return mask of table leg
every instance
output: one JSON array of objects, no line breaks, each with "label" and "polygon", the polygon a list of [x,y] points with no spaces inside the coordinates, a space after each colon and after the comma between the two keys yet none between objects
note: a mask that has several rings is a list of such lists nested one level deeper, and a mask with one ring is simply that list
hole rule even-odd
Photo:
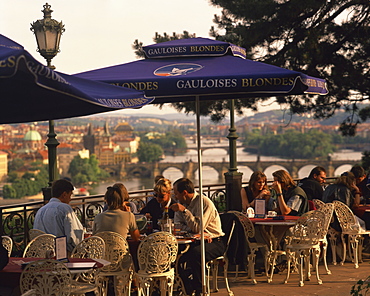
[{"label": "table leg", "polygon": [[187,295],[185,287],[182,279],[179,272],[179,260],[183,254],[187,252],[190,247],[190,243],[185,246],[185,249],[181,251],[179,251],[175,264],[175,276],[174,280],[173,291],[177,292],[179,296],[180,295],[184,295],[183,296]]}]

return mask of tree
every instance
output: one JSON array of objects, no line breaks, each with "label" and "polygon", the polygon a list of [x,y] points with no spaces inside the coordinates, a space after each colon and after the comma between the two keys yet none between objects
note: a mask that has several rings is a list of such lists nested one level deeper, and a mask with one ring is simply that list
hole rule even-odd
[{"label": "tree", "polygon": [[82,158],[78,155],[74,157],[69,166],[68,173],[71,175],[72,181],[75,185],[82,185],[88,182],[94,182],[94,183],[106,178],[108,174],[103,170],[99,168],[99,163],[95,155],[93,154],[88,158]]},{"label": "tree", "polygon": [[[327,118],[332,116],[338,109],[343,108],[351,114],[340,124],[340,129],[344,135],[354,135],[357,124],[370,118],[370,107],[359,108],[357,103],[369,100],[370,86],[370,64],[369,60],[370,48],[370,41],[368,37],[370,33],[370,2],[366,0],[334,0],[328,1],[306,0],[290,0],[282,1],[260,0],[239,0],[235,1],[223,0],[210,0],[213,5],[223,7],[222,16],[215,16],[215,20],[218,30],[212,27],[210,32],[212,36],[219,40],[230,42],[246,48],[248,58],[297,71],[301,71],[309,75],[326,78],[330,95],[322,96],[307,95],[276,97],[276,102],[284,106],[289,106],[292,113],[301,114],[312,111],[314,118]],[[201,108],[201,115],[211,115],[211,120],[220,120],[226,115],[229,108],[229,102],[220,100],[203,102]],[[256,111],[259,103],[270,98],[250,98],[246,100],[235,100],[235,111],[242,115],[244,107]],[[183,34],[175,34],[171,36],[165,33],[161,36],[157,32],[153,39],[156,43],[181,38],[188,38],[192,35],[185,31]],[[194,103],[188,103],[180,102],[171,104],[179,111],[194,112]],[[141,55],[140,48],[143,44],[136,40],[134,46],[137,54]]]},{"label": "tree", "polygon": [[368,37],[370,33],[370,2],[366,0],[333,0],[329,1],[299,0],[276,1],[266,0],[240,0],[236,1],[220,0],[210,0],[215,5],[223,7],[222,16],[214,16],[218,29],[226,30],[224,34],[212,28],[211,35],[217,39],[234,43],[247,49],[247,53],[250,58],[278,66],[304,72],[312,76],[324,77],[328,81],[329,94],[325,96],[300,96],[278,97],[277,102],[281,104],[288,104],[293,113],[299,113],[312,112],[316,118],[326,118],[332,116],[340,107],[351,113],[347,119],[341,124],[340,129],[344,135],[354,135],[357,124],[370,118],[370,107],[366,107],[360,110],[357,104],[368,100],[370,91],[370,63],[369,59],[370,51],[370,42]]},{"label": "tree", "polygon": [[10,185],[4,185],[3,188],[3,195],[4,199],[13,199],[17,198],[17,194],[15,189]]},{"label": "tree", "polygon": [[156,162],[162,159],[163,152],[162,148],[158,144],[154,144],[146,142],[140,142],[140,144],[137,151],[137,155],[139,159],[140,162]]},{"label": "tree", "polygon": [[174,154],[175,150],[178,153],[182,153],[186,152],[187,146],[186,141],[180,130],[176,129],[174,129],[170,131],[160,135],[157,137],[153,138],[149,138],[145,136],[145,134],[141,136],[141,141],[148,143],[155,144],[159,145],[163,150],[164,154]]}]

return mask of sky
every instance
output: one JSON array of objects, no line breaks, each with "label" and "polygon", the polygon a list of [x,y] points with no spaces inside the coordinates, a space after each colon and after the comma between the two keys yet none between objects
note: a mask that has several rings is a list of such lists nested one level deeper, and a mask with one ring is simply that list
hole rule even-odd
[{"label": "sky", "polygon": [[[195,33],[197,37],[203,37],[210,38],[209,33],[215,14],[221,15],[221,8],[211,6],[207,0],[143,0],[139,1],[119,0],[3,0],[0,6],[0,33],[20,44],[40,62],[46,64],[45,60],[36,50],[37,46],[35,36],[30,30],[30,23],[43,18],[43,6],[47,1],[53,11],[52,18],[58,21],[62,21],[65,26],[65,31],[61,38],[60,53],[51,61],[58,71],[68,74],[73,74],[90,70],[133,61],[137,59],[132,48],[132,43],[137,39],[145,45],[152,45],[155,33],[182,33],[185,29],[190,33]],[[147,106],[139,110],[124,110],[125,114],[146,113],[158,112],[158,107]],[[176,110],[170,107],[165,107],[159,112],[164,113],[176,113]]]}]

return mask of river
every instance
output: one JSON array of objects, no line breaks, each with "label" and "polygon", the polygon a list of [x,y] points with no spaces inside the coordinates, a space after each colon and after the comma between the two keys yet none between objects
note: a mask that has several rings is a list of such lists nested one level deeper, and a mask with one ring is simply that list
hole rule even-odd
[{"label": "river", "polygon": [[[90,193],[97,194],[103,194],[108,186],[112,185],[115,182],[123,182],[129,191],[151,188],[153,187],[154,180],[146,178],[131,178],[124,180],[114,180],[102,183]],[[202,155],[202,161],[207,162],[218,161],[222,161],[222,158],[229,162],[229,156],[224,149],[217,148],[205,150]],[[332,154],[332,160],[348,160],[352,161],[357,160],[360,162],[362,156],[361,152],[356,152],[352,150],[342,150]],[[218,173],[211,168],[206,166],[203,169],[203,184],[209,184],[224,183],[224,178],[218,179]],[[197,151],[192,149],[182,156],[168,156],[161,162],[183,162],[191,160],[197,162]],[[268,179],[272,178],[272,172],[282,168],[278,163],[281,158],[266,156],[261,156],[260,161],[276,161],[277,165],[272,166],[265,171]],[[257,154],[248,153],[243,151],[243,148],[237,148],[237,160],[242,161],[257,161]],[[174,168],[170,168],[164,172],[164,176],[172,181],[174,181],[179,178],[183,177],[182,172]],[[252,172],[248,167],[238,166],[238,171],[243,173],[243,180],[244,182],[248,181]],[[300,170],[298,178],[307,177],[312,167],[307,167]],[[334,173],[337,175],[351,168],[351,165],[341,166],[340,171]],[[198,186],[198,173],[196,173],[196,179],[192,181]]]},{"label": "river", "polygon": [[[100,184],[95,188],[90,190],[90,194],[105,194],[106,188],[116,182],[120,182],[124,183],[128,190],[132,191],[144,189],[153,188],[154,179],[145,178],[129,178],[131,179],[119,180],[111,180]],[[217,148],[213,149],[204,150],[202,157],[202,161],[207,162],[212,162],[223,161],[221,160],[229,161],[229,156],[224,149]],[[332,154],[332,160],[341,160],[360,161],[362,156],[361,152],[356,152],[352,150],[343,150]],[[191,160],[197,163],[197,151],[191,148],[187,153],[181,156],[167,156],[161,162],[183,162]],[[224,178],[218,179],[218,173],[209,167],[205,166],[203,169],[203,184],[209,184],[224,183]],[[281,158],[265,156],[261,156],[260,161],[276,161],[277,165],[271,166],[264,172],[270,180],[272,177],[272,172],[282,168],[278,163]],[[241,147],[237,149],[237,160],[242,161],[257,161],[257,155],[243,151]],[[182,172],[176,169],[170,168],[164,172],[164,176],[172,181],[174,181],[179,178],[183,177]],[[243,182],[247,182],[252,172],[248,167],[238,166],[238,171],[243,173]],[[0,200],[0,205],[24,202],[26,199],[18,199],[16,200]],[[299,171],[299,179],[307,176],[312,168],[306,167]],[[345,171],[350,170],[351,165],[345,165],[340,168],[340,171],[335,171],[336,176]],[[194,182],[198,186],[198,173],[197,172]],[[205,143],[204,147],[215,145],[214,143]]]}]

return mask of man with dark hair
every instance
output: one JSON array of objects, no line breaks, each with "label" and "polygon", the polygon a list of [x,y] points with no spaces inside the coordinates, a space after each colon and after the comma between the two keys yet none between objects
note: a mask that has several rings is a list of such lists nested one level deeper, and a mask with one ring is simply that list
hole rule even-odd
[{"label": "man with dark hair", "polygon": [[[193,183],[188,178],[180,178],[173,185],[174,194],[179,203],[172,204],[171,209],[175,211],[175,223],[180,223],[184,226],[181,228],[195,234],[200,234],[200,217],[203,216],[203,226],[206,240],[205,249],[205,261],[207,262],[224,254],[225,245],[222,238],[224,234],[221,227],[221,222],[219,214],[212,201],[207,197],[203,195],[202,197],[195,191]],[[196,243],[190,247],[189,251],[184,254],[181,259],[184,262],[190,267],[193,278],[191,284],[192,288],[195,292],[194,295],[201,295],[202,291],[201,274],[201,245]],[[186,287],[190,278],[183,275],[182,277],[185,282]],[[203,204],[203,214],[200,210],[200,198],[202,198]]]},{"label": "man with dark hair", "polygon": [[311,171],[308,177],[303,179],[299,181],[298,186],[302,188],[305,192],[307,196],[308,200],[310,200],[317,199],[322,200],[323,192],[324,192],[323,185],[325,183],[326,177],[326,171],[323,167],[319,166],[315,166]]},{"label": "man with dark hair", "polygon": [[34,222],[34,229],[38,229],[45,232],[45,233],[52,234],[58,237],[63,236],[67,236],[67,249],[70,253],[76,245],[83,239],[83,227],[70,205],[69,205],[74,187],[69,180],[61,179],[53,182],[52,187],[52,197],[49,202],[37,211]]},{"label": "man with dark hair", "polygon": [[351,168],[351,172],[354,174],[356,181],[356,185],[360,191],[361,195],[361,203],[369,204],[370,202],[370,191],[368,187],[365,185],[367,184],[369,175],[366,174],[366,172],[363,167],[359,165],[356,165]]}]

